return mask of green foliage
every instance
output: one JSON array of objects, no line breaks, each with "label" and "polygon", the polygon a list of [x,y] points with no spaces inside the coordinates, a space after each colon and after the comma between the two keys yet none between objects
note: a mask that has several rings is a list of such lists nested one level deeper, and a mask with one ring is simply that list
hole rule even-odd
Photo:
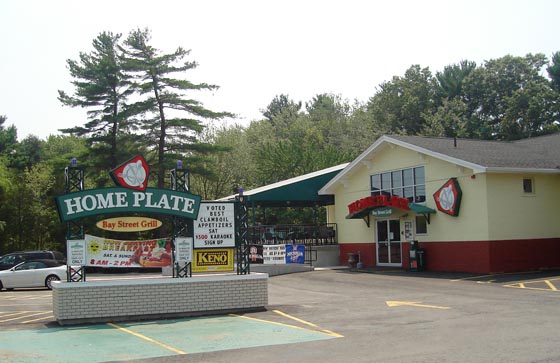
[{"label": "green foliage", "polygon": [[436,81],[432,76],[428,68],[422,68],[418,65],[414,65],[405,72],[404,77],[395,76],[391,81],[382,83],[379,87],[379,91],[370,100],[368,104],[368,109],[371,115],[377,122],[392,133],[401,134],[408,134],[412,135],[420,133],[424,126],[425,122],[424,115],[436,107]]},{"label": "green foliage", "polygon": [[558,92],[560,92],[560,52],[555,52],[552,56],[551,63],[547,69],[548,74],[551,80],[552,88],[556,90]]},{"label": "green foliage", "polygon": [[125,138],[128,131],[135,128],[135,124],[128,118],[126,99],[133,91],[130,85],[129,76],[123,70],[118,45],[121,35],[108,32],[102,32],[92,42],[93,50],[90,54],[81,52],[79,61],[67,60],[68,69],[74,81],[72,83],[75,89],[73,97],[60,90],[58,100],[65,106],[88,108],[88,121],[84,125],[62,130],[62,132],[87,137],[88,146],[94,151],[91,155],[90,164],[99,169],[109,169],[117,165],[119,158],[119,144],[121,137]]},{"label": "green foliage", "polygon": [[165,184],[165,174],[168,169],[174,166],[177,159],[183,159],[186,164],[196,164],[200,156],[215,150],[211,144],[198,142],[198,138],[204,127],[202,120],[216,120],[233,115],[225,112],[215,112],[205,108],[202,103],[190,97],[190,92],[205,90],[209,91],[216,90],[217,86],[203,83],[197,84],[180,77],[187,71],[196,68],[197,62],[182,61],[191,52],[179,47],[173,53],[165,54],[150,45],[151,36],[148,29],[138,29],[130,33],[123,46],[125,70],[134,77],[134,89],[144,98],[130,106],[131,113],[144,116],[140,121],[140,129],[143,133],[142,143],[151,153],[154,166],[156,170],[157,184],[161,189]]}]

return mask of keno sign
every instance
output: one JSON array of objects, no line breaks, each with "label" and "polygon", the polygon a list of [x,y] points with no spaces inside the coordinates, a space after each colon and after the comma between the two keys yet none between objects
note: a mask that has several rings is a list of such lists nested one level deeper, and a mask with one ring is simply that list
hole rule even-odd
[{"label": "keno sign", "polygon": [[233,203],[202,202],[199,209],[198,217],[194,222],[194,248],[212,248],[235,247],[235,216]]}]

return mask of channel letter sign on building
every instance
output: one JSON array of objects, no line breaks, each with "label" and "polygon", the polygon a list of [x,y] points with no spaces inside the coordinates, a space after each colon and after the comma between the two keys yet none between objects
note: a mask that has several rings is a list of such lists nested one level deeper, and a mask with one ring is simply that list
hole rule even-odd
[{"label": "channel letter sign on building", "polygon": [[144,191],[139,191],[127,188],[106,188],[104,189],[94,189],[71,193],[56,197],[55,200],[61,221],[66,222],[76,219],[98,215],[129,212],[172,215],[190,219],[196,219],[199,211],[201,196],[179,191],[164,189],[148,188]]}]

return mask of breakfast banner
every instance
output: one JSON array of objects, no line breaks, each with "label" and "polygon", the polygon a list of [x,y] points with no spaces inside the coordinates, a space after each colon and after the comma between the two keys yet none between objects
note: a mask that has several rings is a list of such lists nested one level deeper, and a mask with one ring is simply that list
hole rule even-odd
[{"label": "breakfast banner", "polygon": [[137,240],[131,241],[110,239],[89,235],[85,235],[85,244],[86,266],[107,267],[144,267],[148,268],[153,267],[163,267],[171,265],[171,240],[167,238],[144,240]]}]

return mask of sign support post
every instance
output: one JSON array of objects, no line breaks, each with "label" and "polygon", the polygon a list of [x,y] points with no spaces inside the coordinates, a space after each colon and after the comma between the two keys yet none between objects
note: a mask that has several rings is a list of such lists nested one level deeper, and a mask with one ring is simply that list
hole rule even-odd
[{"label": "sign support post", "polygon": [[[64,169],[65,187],[65,193],[67,194],[79,191],[83,191],[84,187],[84,172],[82,168],[78,168],[76,158],[72,158],[71,166]],[[84,231],[82,219],[72,220],[67,222],[67,234],[66,236],[67,240],[84,240]],[[72,268],[68,263],[72,261],[67,261],[67,281],[70,282],[86,281],[85,267],[83,263],[76,269]]]},{"label": "sign support post", "polygon": [[239,194],[236,198],[235,209],[236,231],[236,239],[235,237],[237,264],[237,274],[240,275],[250,274],[249,254],[248,231],[248,210],[246,200],[243,194],[242,188],[240,188]]},{"label": "sign support post", "polygon": [[[187,262],[184,266],[180,266],[180,263],[176,262],[176,239],[182,237],[192,237],[193,229],[193,220],[176,216],[172,218],[173,227],[172,250],[172,276],[175,278],[192,277],[191,262]],[[171,189],[175,191],[190,192],[190,174],[188,169],[182,169],[182,163],[179,159],[177,162],[177,168],[170,170]]]}]

